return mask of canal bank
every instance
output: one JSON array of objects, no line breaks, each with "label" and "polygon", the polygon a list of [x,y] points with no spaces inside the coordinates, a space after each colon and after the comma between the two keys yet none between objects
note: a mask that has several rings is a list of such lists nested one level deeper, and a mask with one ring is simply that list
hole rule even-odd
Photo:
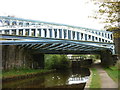
[{"label": "canal bank", "polygon": [[89,87],[90,89],[91,79],[92,81],[92,76],[93,74],[91,69],[89,69],[90,71],[90,75],[88,80],[85,85],[84,90],[88,90]]},{"label": "canal bank", "polygon": [[80,68],[78,69],[73,69],[65,71],[56,71],[51,73],[45,74],[43,74],[35,76],[28,78],[28,77],[23,79],[13,80],[8,81],[4,82],[3,83],[3,89],[6,88],[81,88],[83,90],[84,87],[87,80],[88,80],[89,76],[89,69],[85,68]]},{"label": "canal bank", "polygon": [[44,70],[46,69],[42,70],[41,69],[39,70],[40,69],[34,70],[30,70],[32,69],[26,70],[28,69],[24,70],[16,70],[6,71],[2,73],[2,81],[4,82],[14,80],[18,80],[28,78],[32,78],[32,77],[41,75],[51,73],[57,71],[55,70]]}]

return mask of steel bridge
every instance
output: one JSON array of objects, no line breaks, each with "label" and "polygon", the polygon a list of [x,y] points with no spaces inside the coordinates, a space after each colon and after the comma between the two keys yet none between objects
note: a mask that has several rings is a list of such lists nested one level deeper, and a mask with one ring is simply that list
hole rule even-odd
[{"label": "steel bridge", "polygon": [[91,29],[82,27],[73,26],[62,24],[54,23],[39,21],[32,20],[20,18],[3,16],[0,16],[0,36],[1,40],[0,41],[0,45],[17,45],[21,48],[25,48],[33,50],[36,52],[47,53],[66,53],[70,54],[79,53],[95,53],[104,50],[108,50],[114,54],[114,45],[113,41],[112,32],[100,30]]}]

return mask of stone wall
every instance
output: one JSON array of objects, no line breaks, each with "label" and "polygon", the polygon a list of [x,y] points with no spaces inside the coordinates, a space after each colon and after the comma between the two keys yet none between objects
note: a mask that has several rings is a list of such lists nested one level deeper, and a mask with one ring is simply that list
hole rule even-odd
[{"label": "stone wall", "polygon": [[115,49],[117,56],[118,54],[118,58],[120,61],[120,36],[119,38],[115,38],[114,40],[115,44]]},{"label": "stone wall", "polygon": [[113,32],[115,46],[115,51],[118,56],[119,61],[120,59],[120,30],[113,30],[114,34]]},{"label": "stone wall", "polygon": [[113,57],[111,52],[107,50],[103,50],[103,52],[102,50],[100,54],[101,58],[101,64],[106,67],[109,66],[113,65],[114,63]]},{"label": "stone wall", "polygon": [[44,65],[41,64],[44,64],[44,54],[39,54],[41,53],[37,54],[34,54],[32,50],[24,49],[26,48],[21,48],[20,46],[12,45],[4,45],[6,46],[2,46],[2,69],[4,70],[18,68],[16,69],[25,68],[34,68],[32,69],[37,68],[43,68]]}]

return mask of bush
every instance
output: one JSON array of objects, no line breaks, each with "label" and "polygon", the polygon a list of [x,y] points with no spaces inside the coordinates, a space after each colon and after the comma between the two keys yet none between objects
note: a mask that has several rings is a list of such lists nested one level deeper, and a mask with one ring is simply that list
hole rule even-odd
[{"label": "bush", "polygon": [[70,66],[70,62],[67,57],[66,55],[45,55],[45,66],[47,69],[51,69],[62,70],[68,69]]},{"label": "bush", "polygon": [[62,55],[61,54],[60,60],[59,69],[63,69],[61,70],[68,69],[70,66],[70,62],[67,57],[68,56]]}]

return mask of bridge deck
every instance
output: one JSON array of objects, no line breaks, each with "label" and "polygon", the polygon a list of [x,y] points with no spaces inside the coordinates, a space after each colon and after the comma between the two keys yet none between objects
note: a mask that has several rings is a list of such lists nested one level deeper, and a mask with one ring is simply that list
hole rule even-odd
[{"label": "bridge deck", "polygon": [[1,37],[0,45],[17,45],[21,48],[27,48],[32,50],[35,51],[46,53],[50,52],[55,53],[73,53],[94,52],[98,52],[102,50],[109,50],[112,52],[114,52],[114,46],[113,41],[112,32],[100,30],[96,30],[88,28],[79,27],[61,24],[58,24],[45,22],[33,20],[24,19],[20,18],[12,17],[0,16],[0,39]]},{"label": "bridge deck", "polygon": [[74,53],[72,52],[77,53],[79,52],[83,53],[83,52],[85,53],[92,52],[90,53],[95,52],[96,52],[107,49],[110,50],[112,50],[113,46],[113,43],[97,42],[87,41],[89,42],[85,41],[72,40],[58,39],[45,38],[39,37],[35,37],[25,36],[9,35],[1,34],[0,38],[3,40],[0,41],[0,45],[18,45],[22,48],[28,48],[32,50],[34,50],[38,52],[43,52],[48,53],[46,52],[59,53],[63,53],[61,52],[68,53]]}]

